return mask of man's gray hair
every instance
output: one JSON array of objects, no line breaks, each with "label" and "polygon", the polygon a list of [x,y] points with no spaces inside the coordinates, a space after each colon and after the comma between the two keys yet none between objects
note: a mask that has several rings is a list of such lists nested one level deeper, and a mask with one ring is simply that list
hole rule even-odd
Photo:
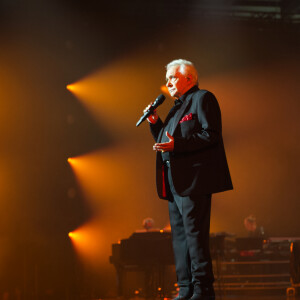
[{"label": "man's gray hair", "polygon": [[193,81],[194,79],[195,84],[198,84],[198,73],[193,63],[187,60],[183,59],[177,59],[172,61],[166,65],[166,70],[167,70],[171,67],[176,66],[180,66],[179,72],[184,75],[186,76],[188,75],[192,75]]}]

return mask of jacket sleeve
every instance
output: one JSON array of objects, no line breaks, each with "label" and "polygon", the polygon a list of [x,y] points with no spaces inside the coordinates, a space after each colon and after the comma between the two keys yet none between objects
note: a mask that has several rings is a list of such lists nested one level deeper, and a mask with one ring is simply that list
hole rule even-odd
[{"label": "jacket sleeve", "polygon": [[178,153],[195,151],[209,147],[217,143],[221,140],[222,132],[221,118],[221,114],[219,106],[217,100],[213,94],[207,91],[200,99],[196,99],[196,109],[198,125],[200,124],[200,126],[195,126],[194,132],[190,136],[186,137],[178,137],[174,136],[174,153]]},{"label": "jacket sleeve", "polygon": [[151,124],[150,122],[150,129],[155,141],[156,142],[157,142],[160,131],[163,129],[163,123],[161,119],[159,118],[155,124]]}]

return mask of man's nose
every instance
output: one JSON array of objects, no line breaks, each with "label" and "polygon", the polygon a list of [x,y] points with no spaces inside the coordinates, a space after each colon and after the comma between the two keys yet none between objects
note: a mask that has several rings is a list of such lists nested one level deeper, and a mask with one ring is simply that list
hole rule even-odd
[{"label": "man's nose", "polygon": [[171,87],[172,85],[172,84],[170,80],[168,80],[166,84],[167,87]]}]

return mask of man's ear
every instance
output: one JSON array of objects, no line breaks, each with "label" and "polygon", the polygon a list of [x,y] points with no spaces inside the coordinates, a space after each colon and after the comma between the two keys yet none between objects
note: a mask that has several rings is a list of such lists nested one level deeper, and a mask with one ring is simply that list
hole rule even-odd
[{"label": "man's ear", "polygon": [[190,74],[189,73],[186,77],[189,82],[191,82],[193,79],[192,75]]}]

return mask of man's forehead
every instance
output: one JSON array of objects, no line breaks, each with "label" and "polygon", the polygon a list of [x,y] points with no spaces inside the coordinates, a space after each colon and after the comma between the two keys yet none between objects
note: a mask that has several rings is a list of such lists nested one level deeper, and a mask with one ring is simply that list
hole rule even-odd
[{"label": "man's forehead", "polygon": [[169,68],[168,69],[166,73],[166,76],[167,78],[171,76],[176,74],[178,71],[180,67],[181,66],[172,66]]}]

